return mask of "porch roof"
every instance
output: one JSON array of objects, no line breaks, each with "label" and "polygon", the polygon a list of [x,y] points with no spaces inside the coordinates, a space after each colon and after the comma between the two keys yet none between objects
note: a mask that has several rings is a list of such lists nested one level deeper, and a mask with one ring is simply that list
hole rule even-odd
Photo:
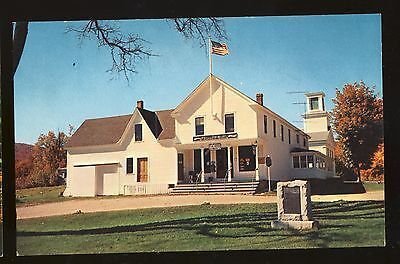
[{"label": "porch roof", "polygon": [[178,141],[175,146],[180,150],[189,149],[204,148],[208,148],[210,144],[221,143],[221,147],[235,146],[244,145],[256,145],[258,140],[258,138],[241,139],[233,138],[235,139],[228,139],[208,140],[197,141],[190,143],[180,144]]}]

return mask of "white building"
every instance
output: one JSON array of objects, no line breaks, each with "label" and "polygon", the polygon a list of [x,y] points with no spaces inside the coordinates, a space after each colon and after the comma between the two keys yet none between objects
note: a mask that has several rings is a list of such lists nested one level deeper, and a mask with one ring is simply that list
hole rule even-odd
[{"label": "white building", "polygon": [[[267,178],[266,156],[270,155],[272,159],[270,173],[272,181],[283,181],[293,179],[319,178],[324,179],[332,176],[333,159],[320,149],[312,150],[313,133],[319,133],[318,128],[313,122],[321,123],[319,119],[305,118],[306,128],[311,137],[263,105],[263,94],[257,94],[254,100],[214,75],[210,75],[204,80],[174,109],[158,111],[145,110],[143,101],[138,101],[134,112],[128,115],[85,120],[72,137],[67,145],[67,168],[68,172],[67,185],[64,195],[84,196],[128,194],[144,194],[167,193],[170,188],[180,183],[203,182],[259,181]],[[331,143],[328,139],[326,151],[331,150]],[[320,111],[324,112],[324,107],[322,102]],[[323,93],[318,98],[323,100]]]}]

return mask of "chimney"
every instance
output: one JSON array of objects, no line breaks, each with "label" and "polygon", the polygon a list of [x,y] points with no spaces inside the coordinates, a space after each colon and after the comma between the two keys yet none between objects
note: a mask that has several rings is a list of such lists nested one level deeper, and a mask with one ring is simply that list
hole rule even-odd
[{"label": "chimney", "polygon": [[256,99],[257,103],[263,106],[263,94],[261,93],[257,93],[256,95]]},{"label": "chimney", "polygon": [[137,108],[143,109],[144,107],[144,102],[142,100],[138,100],[140,101],[137,101]]}]

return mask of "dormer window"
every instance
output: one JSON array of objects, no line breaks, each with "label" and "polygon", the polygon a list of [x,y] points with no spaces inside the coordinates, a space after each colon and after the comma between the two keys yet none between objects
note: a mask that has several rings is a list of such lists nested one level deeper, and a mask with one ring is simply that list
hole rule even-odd
[{"label": "dormer window", "polygon": [[234,114],[225,114],[225,133],[235,132],[234,131]]},{"label": "dormer window", "polygon": [[135,141],[142,141],[142,124],[135,124]]},{"label": "dormer window", "polygon": [[318,110],[319,108],[318,103],[318,99],[319,101],[318,97],[313,97],[311,98],[310,99],[310,110]]},{"label": "dormer window", "polygon": [[195,119],[195,135],[204,135],[204,117],[198,117],[196,118]]}]

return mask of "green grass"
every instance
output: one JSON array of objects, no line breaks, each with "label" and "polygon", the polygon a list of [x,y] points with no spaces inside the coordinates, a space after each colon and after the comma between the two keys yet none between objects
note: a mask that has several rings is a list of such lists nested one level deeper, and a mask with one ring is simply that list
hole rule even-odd
[{"label": "green grass", "polygon": [[320,229],[316,231],[303,231],[277,230],[271,229],[270,221],[276,219],[276,204],[207,205],[164,208],[154,208],[125,211],[82,214],[34,219],[17,220],[17,248],[21,255],[48,254],[101,253],[157,251],[177,251],[259,249],[337,247],[384,246],[384,203],[380,201],[371,201],[349,202],[340,201],[336,202],[313,203],[314,218],[320,222]]},{"label": "green grass", "polygon": [[19,206],[31,205],[43,203],[64,201],[72,198],[60,196],[60,193],[65,190],[65,185],[61,185],[63,186],[44,187],[30,188],[26,189],[16,190],[16,205]]},{"label": "green grass", "polygon": [[380,184],[372,182],[364,182],[362,183],[364,187],[367,192],[376,191],[383,191],[384,189],[384,184],[382,183]]}]

